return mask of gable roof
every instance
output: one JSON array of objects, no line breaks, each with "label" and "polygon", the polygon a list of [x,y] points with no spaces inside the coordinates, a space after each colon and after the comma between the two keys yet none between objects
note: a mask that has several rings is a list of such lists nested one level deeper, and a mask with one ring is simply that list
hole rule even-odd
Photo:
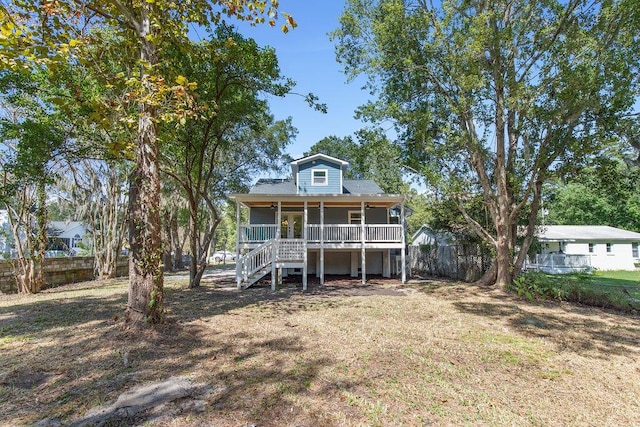
[{"label": "gable roof", "polygon": [[332,163],[338,164],[341,168],[344,173],[349,164],[349,163],[343,160],[333,157],[327,155],[322,153],[315,154],[295,160],[290,163],[293,175],[295,177],[298,171],[299,165],[305,163],[313,161],[318,159],[322,159]]},{"label": "gable roof", "polygon": [[[290,195],[294,195],[298,193],[293,179],[261,179],[250,189],[249,194]],[[343,180],[343,194],[384,194],[383,190],[372,180]]]},{"label": "gable roof", "polygon": [[49,226],[49,233],[57,237],[71,237],[76,234],[80,235],[81,237],[86,233],[86,229],[83,223],[79,221],[50,221]]},{"label": "gable roof", "polygon": [[413,235],[411,239],[412,245],[423,244],[427,243],[431,244],[436,243],[442,246],[450,245],[454,242],[455,238],[452,233],[444,232],[440,232],[433,230],[430,226],[425,224],[420,227]]},{"label": "gable roof", "polygon": [[537,234],[539,241],[608,241],[636,241],[640,242],[640,233],[630,231],[608,226],[580,225],[548,225],[539,228]]}]

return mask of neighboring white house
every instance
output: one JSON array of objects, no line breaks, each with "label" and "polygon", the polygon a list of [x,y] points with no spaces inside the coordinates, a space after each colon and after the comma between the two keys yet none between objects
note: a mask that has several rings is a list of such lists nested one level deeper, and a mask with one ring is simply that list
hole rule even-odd
[{"label": "neighboring white house", "polygon": [[7,257],[10,252],[11,248],[11,231],[8,214],[7,210],[0,210],[0,258],[6,254]]},{"label": "neighboring white house", "polygon": [[548,225],[540,228],[537,236],[541,246],[541,256],[537,256],[538,264],[547,264],[558,257],[547,256],[547,254],[555,254],[566,255],[568,260],[572,256],[577,262],[581,259],[589,263],[591,268],[602,270],[634,270],[640,261],[639,247],[640,241],[640,233],[633,232],[608,226],[578,225]]},{"label": "neighboring white house", "polygon": [[91,242],[90,236],[87,232],[87,228],[82,222],[76,221],[50,221],[48,229],[48,248],[52,250],[61,250],[69,252],[73,254],[77,252],[81,247],[87,247]]},{"label": "neighboring white house", "polygon": [[[48,226],[48,231],[47,256],[57,256],[77,253],[81,246],[85,248],[91,246],[92,242],[91,233],[87,232],[87,228],[82,222],[74,221],[51,221]],[[0,258],[15,256],[13,236],[9,222],[9,218],[7,210],[0,210]],[[21,231],[21,238],[25,238],[23,230]]]}]

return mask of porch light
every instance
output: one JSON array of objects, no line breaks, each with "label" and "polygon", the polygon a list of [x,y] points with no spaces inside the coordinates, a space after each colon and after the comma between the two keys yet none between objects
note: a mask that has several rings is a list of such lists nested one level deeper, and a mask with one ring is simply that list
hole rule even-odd
[{"label": "porch light", "polygon": [[275,209],[275,205],[273,201],[270,206],[270,209],[274,210]]},{"label": "porch light", "polygon": [[371,207],[368,202],[367,202],[365,206],[365,209],[370,209]]}]

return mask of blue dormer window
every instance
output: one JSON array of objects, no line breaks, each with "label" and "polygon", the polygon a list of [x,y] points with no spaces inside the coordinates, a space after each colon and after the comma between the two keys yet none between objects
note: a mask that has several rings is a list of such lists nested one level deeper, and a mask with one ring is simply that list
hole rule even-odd
[{"label": "blue dormer window", "polygon": [[315,186],[327,186],[328,184],[328,170],[326,169],[313,169],[312,172],[312,185]]}]

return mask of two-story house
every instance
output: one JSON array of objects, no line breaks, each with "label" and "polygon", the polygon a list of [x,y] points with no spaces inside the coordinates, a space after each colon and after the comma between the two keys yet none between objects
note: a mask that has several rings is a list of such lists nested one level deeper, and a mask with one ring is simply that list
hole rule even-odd
[{"label": "two-story house", "polygon": [[[370,180],[348,180],[343,177],[349,163],[323,154],[316,154],[290,162],[293,179],[262,179],[246,194],[236,194],[232,196],[237,202],[237,253],[236,276],[239,289],[248,287],[270,273],[273,289],[284,275],[301,274],[303,290],[307,289],[307,276],[314,273],[322,285],[326,275],[349,275],[362,278],[364,284],[368,273],[390,277],[394,270],[401,275],[402,282],[406,282],[405,267],[404,196],[384,193],[376,183]],[[248,223],[242,223],[242,218],[248,218]]]}]

